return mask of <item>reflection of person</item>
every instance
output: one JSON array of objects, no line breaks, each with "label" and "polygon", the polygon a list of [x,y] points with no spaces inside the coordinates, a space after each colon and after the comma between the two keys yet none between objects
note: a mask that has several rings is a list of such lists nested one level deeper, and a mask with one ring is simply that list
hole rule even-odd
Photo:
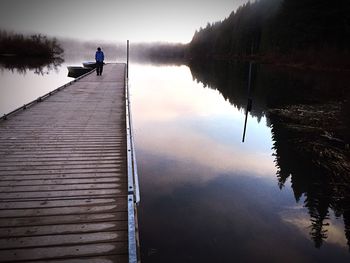
[{"label": "reflection of person", "polygon": [[95,55],[96,65],[96,69],[97,75],[102,75],[103,67],[104,58],[104,54],[100,47],[98,47]]}]

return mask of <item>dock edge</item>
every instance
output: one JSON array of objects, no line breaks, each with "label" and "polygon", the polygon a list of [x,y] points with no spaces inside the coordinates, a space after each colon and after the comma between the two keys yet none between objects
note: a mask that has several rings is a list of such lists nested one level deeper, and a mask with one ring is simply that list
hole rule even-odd
[{"label": "dock edge", "polygon": [[140,201],[140,197],[139,184],[135,151],[133,131],[132,122],[132,117],[130,99],[129,85],[128,74],[128,66],[126,66],[125,79],[125,89],[126,111],[126,123],[127,145],[127,164],[128,186],[128,241],[129,259],[129,263],[136,263],[140,262],[139,243],[138,225],[137,218],[137,206]]}]

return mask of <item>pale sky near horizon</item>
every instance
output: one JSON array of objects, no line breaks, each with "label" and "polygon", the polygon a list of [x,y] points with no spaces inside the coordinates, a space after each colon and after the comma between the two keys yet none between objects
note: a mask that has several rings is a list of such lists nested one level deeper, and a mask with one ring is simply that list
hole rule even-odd
[{"label": "pale sky near horizon", "polygon": [[191,40],[195,30],[206,26],[207,22],[213,22],[224,19],[235,9],[249,0],[121,0],[6,0],[0,0],[0,29],[29,33],[42,33],[50,36],[74,38],[86,40],[124,41],[128,39],[134,42],[150,42],[159,41],[187,43]]}]

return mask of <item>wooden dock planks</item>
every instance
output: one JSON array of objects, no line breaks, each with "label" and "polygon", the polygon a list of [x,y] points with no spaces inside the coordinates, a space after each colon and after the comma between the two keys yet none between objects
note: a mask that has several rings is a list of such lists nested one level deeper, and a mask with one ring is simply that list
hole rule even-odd
[{"label": "wooden dock planks", "polygon": [[4,121],[0,121],[0,262],[128,262],[128,226],[126,142],[125,77],[125,64],[109,64],[104,67],[103,76],[97,76],[94,72],[52,96]]}]

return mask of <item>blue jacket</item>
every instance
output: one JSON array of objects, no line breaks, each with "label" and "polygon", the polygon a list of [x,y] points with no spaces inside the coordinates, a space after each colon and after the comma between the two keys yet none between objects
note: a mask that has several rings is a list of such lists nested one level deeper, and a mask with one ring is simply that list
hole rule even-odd
[{"label": "blue jacket", "polygon": [[104,60],[104,53],[101,51],[96,51],[95,58],[96,62],[103,62]]}]

